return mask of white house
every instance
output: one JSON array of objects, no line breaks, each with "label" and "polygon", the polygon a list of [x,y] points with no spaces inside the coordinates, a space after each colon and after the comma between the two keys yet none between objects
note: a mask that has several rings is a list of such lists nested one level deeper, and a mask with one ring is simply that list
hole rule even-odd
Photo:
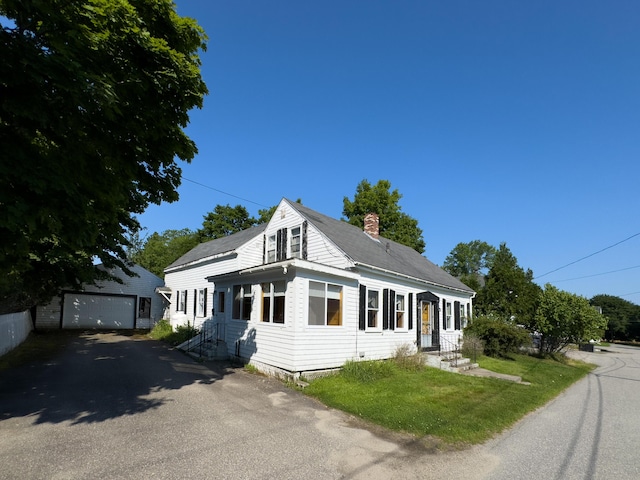
[{"label": "white house", "polygon": [[451,350],[459,343],[466,320],[471,314],[474,291],[411,248],[379,236],[377,215],[366,218],[364,231],[343,221],[330,218],[295,202],[282,199],[269,223],[199,245],[165,269],[165,281],[172,294],[170,317],[173,326],[189,323],[198,327],[205,323],[215,325],[218,338],[226,343],[228,353],[267,371],[282,371],[296,374],[340,367],[349,359],[382,359],[392,357],[399,346],[410,345],[413,349],[430,350],[434,349]]},{"label": "white house", "polygon": [[86,285],[82,291],[63,291],[48,304],[36,307],[35,327],[39,329],[84,328],[117,329],[149,328],[158,320],[162,318],[168,302],[166,298],[158,293],[158,289],[164,286],[164,280],[138,265],[134,265],[130,268],[137,276],[129,277],[120,269],[114,269],[110,273],[121,280],[122,284],[115,281],[101,281],[94,285]]}]

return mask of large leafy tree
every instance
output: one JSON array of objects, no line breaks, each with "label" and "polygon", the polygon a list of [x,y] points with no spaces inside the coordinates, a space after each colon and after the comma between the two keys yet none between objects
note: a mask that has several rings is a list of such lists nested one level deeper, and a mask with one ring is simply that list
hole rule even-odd
[{"label": "large leafy tree", "polygon": [[399,203],[402,196],[397,189],[391,190],[391,183],[387,180],[379,180],[377,184],[373,185],[365,179],[359,183],[352,202],[347,196],[343,200],[343,214],[350,224],[363,228],[364,224],[364,217],[369,213],[376,213],[379,217],[379,232],[381,236],[408,246],[422,254],[425,250],[425,243],[422,230],[418,226],[417,220],[402,212]]},{"label": "large leafy tree", "polygon": [[226,205],[218,205],[210,212],[205,215],[202,227],[198,232],[202,241],[206,241],[230,235],[249,228],[257,224],[257,220],[252,217],[244,206],[240,205],[233,207]]},{"label": "large leafy tree", "polygon": [[47,299],[62,286],[76,286],[97,279],[101,272],[94,266],[96,258],[107,267],[119,266],[128,271],[125,261],[127,237],[139,227],[135,217],[150,204],[176,200],[181,173],[177,160],[190,161],[198,150],[184,132],[190,108],[200,107],[207,90],[200,74],[199,50],[205,48],[206,35],[193,19],[179,17],[171,0],[0,0],[0,14],[8,19],[0,30],[0,141],[0,311],[20,310]]},{"label": "large leafy tree", "polygon": [[167,230],[160,234],[156,232],[149,236],[144,243],[143,247],[136,252],[131,256],[131,260],[162,278],[164,277],[164,269],[180,257],[196,246],[199,242],[199,238],[196,232],[189,229],[183,229],[181,230]]},{"label": "large leafy tree", "polygon": [[487,275],[485,285],[477,294],[475,305],[477,312],[487,314],[494,314],[514,321],[527,327],[532,324],[542,288],[533,282],[533,273],[530,269],[526,271],[518,265],[517,259],[503,242],[495,254],[492,265]]},{"label": "large leafy tree", "polygon": [[540,350],[544,353],[551,353],[559,351],[571,343],[582,343],[594,339],[600,339],[607,325],[606,317],[593,308],[586,298],[559,289],[548,283],[542,292],[540,302],[535,317],[533,328],[542,335]]},{"label": "large leafy tree", "polygon": [[640,306],[619,297],[605,294],[600,294],[590,298],[590,304],[595,307],[600,307],[604,316],[608,319],[608,324],[605,336],[607,340],[621,340],[640,339]]},{"label": "large leafy tree", "polygon": [[497,250],[486,242],[478,240],[474,240],[467,243],[458,243],[451,252],[445,259],[443,269],[452,275],[458,278],[470,287],[477,291],[481,288],[484,283],[484,277],[493,264],[493,261]]}]

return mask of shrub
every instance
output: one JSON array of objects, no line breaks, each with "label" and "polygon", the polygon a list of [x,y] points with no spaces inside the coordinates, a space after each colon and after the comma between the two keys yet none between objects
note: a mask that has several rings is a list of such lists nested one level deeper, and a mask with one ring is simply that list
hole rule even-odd
[{"label": "shrub", "polygon": [[416,371],[424,367],[424,362],[421,355],[417,352],[411,344],[402,344],[395,349],[393,360],[401,369]]},{"label": "shrub", "polygon": [[171,335],[173,331],[169,321],[166,319],[162,319],[156,323],[151,331],[150,330],[149,336],[154,339],[159,340],[163,340],[167,337]]},{"label": "shrub", "polygon": [[163,341],[175,346],[180,344],[198,334],[199,330],[190,324],[177,326],[174,332],[169,321],[165,319],[162,319],[156,324],[149,334],[154,339]]},{"label": "shrub", "polygon": [[522,346],[530,344],[531,340],[528,332],[523,328],[503,319],[491,316],[479,316],[473,319],[473,323],[464,329],[465,337],[469,335],[477,337],[482,341],[484,348],[484,354],[489,356],[500,357],[508,356],[508,354],[517,352]]}]

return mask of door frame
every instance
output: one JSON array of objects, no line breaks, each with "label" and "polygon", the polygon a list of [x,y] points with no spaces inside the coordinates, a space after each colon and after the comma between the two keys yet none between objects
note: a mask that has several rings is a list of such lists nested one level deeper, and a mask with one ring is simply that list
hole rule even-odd
[{"label": "door frame", "polygon": [[[418,349],[424,351],[437,351],[440,347],[440,311],[439,307],[441,299],[430,291],[418,293],[416,296],[417,320],[417,338],[416,338]],[[422,309],[421,305],[424,303],[429,303],[431,308],[430,312],[432,315],[431,321],[432,325],[432,339],[431,346],[422,346]]]}]

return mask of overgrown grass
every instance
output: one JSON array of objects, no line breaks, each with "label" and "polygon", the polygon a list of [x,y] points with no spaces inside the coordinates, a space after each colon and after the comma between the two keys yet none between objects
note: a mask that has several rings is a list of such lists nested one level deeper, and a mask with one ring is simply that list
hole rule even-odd
[{"label": "overgrown grass", "polygon": [[421,436],[434,436],[451,445],[460,445],[481,443],[510,426],[529,412],[543,405],[593,369],[593,365],[568,360],[564,362],[514,354],[511,360],[486,357],[479,358],[480,365],[497,372],[520,376],[531,385],[520,384],[492,378],[484,378],[461,375],[426,367],[417,370],[404,368],[395,361],[375,362],[349,362],[340,374],[316,379],[305,389],[305,393],[317,398],[329,406],[343,410],[363,419],[393,430],[402,431]]},{"label": "overgrown grass", "polygon": [[149,336],[154,339],[168,343],[174,346],[184,342],[198,334],[198,329],[197,329],[191,325],[185,325],[177,326],[175,332],[172,328],[168,320],[163,319],[156,323],[153,329],[149,332]]}]

